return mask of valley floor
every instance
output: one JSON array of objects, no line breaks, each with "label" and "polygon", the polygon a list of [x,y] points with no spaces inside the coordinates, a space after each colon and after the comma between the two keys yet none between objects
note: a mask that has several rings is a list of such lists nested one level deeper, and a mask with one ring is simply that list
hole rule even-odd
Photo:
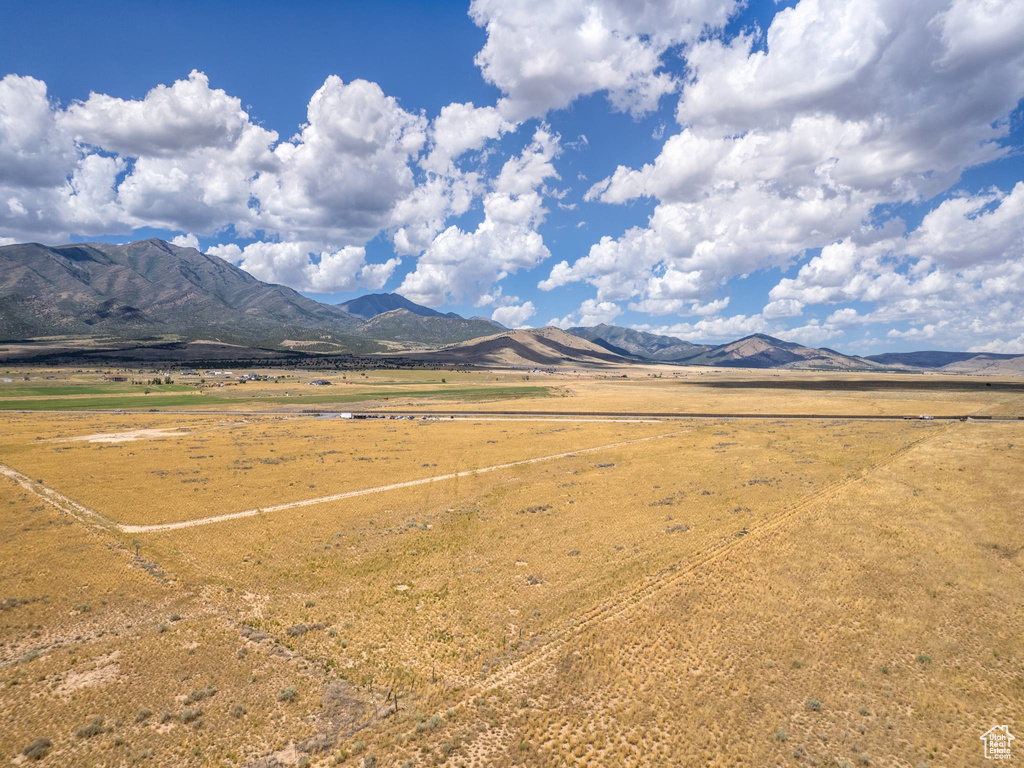
[{"label": "valley floor", "polygon": [[[1023,422],[740,419],[323,419],[312,415],[36,412],[0,414],[0,753],[13,764],[96,766],[395,766],[986,765],[979,737],[995,724],[1024,731],[1024,553]],[[811,406],[872,409],[895,400],[903,411],[1017,416],[1022,397],[1014,391],[950,391],[804,393]],[[579,410],[661,410],[685,384],[589,378],[559,381]],[[719,387],[713,395],[734,408],[769,408],[753,392]],[[495,399],[495,411],[523,406]]]}]

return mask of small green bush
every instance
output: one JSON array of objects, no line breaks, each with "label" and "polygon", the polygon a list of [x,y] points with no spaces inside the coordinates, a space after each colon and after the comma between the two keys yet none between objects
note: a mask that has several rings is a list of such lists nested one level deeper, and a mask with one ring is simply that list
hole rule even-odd
[{"label": "small green bush", "polygon": [[297,691],[295,687],[288,687],[281,690],[276,698],[280,702],[291,702],[297,697]]}]

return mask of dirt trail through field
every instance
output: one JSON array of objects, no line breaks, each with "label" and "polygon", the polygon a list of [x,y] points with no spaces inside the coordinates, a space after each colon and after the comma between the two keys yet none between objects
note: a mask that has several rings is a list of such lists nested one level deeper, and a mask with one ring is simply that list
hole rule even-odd
[{"label": "dirt trail through field", "polygon": [[681,430],[669,433],[613,443],[550,455],[412,480],[275,505],[174,523],[143,525],[116,525],[119,530],[126,533],[144,533],[166,531],[194,527],[308,506],[338,501],[350,498],[444,481],[570,457],[657,440],[675,437],[690,430]]},{"label": "dirt trail through field", "polygon": [[678,436],[691,430],[677,430],[669,433],[574,450],[561,453],[401,482],[264,507],[179,522],[147,525],[130,525],[116,523],[101,514],[38,482],[32,482],[30,478],[5,465],[0,464],[0,474],[9,477],[28,491],[38,496],[53,506],[83,522],[129,534],[169,531],[206,525],[340,500],[503,470],[521,466],[566,458]]},{"label": "dirt trail through field", "polygon": [[46,486],[39,481],[35,482],[25,475],[5,465],[0,464],[0,474],[9,478],[29,492],[39,497],[52,506],[85,524],[106,529],[118,528],[117,524],[95,511]]}]

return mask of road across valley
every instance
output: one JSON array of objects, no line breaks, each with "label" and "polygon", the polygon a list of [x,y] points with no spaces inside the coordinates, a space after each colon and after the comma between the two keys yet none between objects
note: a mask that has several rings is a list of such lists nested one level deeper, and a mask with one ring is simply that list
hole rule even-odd
[{"label": "road across valley", "polygon": [[501,419],[594,421],[719,419],[772,420],[830,420],[892,421],[922,420],[948,422],[955,421],[983,421],[987,423],[1017,423],[1024,420],[1024,416],[1010,417],[995,417],[975,414],[943,415],[908,414],[902,415],[860,414],[754,413],[717,412],[680,413],[672,412],[566,411],[522,411],[500,410],[489,411],[400,409],[396,410],[354,410],[343,408],[327,407],[296,410],[157,409],[77,409],[70,411],[55,409],[10,410],[4,412],[22,414],[64,412],[99,414],[154,414],[245,416],[292,416],[296,417],[352,415],[354,419],[426,418],[450,420],[455,419],[472,420]]}]

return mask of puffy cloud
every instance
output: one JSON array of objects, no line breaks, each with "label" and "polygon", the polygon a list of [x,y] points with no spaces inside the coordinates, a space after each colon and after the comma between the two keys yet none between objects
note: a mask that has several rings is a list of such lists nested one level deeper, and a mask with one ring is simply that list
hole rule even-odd
[{"label": "puffy cloud", "polygon": [[673,78],[661,70],[661,57],[669,47],[696,39],[706,28],[722,26],[736,6],[734,0],[648,0],[641,5],[627,0],[528,0],[511,4],[497,0],[473,0],[469,16],[487,32],[487,41],[475,59],[485,79],[507,94],[497,105],[506,118],[519,121],[567,106],[580,95],[604,91],[615,108],[638,115],[655,109],[661,96],[677,88]]},{"label": "puffy cloud", "polygon": [[77,161],[77,152],[69,136],[61,130],[48,99],[46,83],[34,78],[8,75],[0,81],[0,184],[7,188],[18,187],[32,189],[62,185]]},{"label": "puffy cloud", "polygon": [[187,233],[187,234],[175,236],[170,242],[174,245],[199,250],[199,242],[197,236],[192,233]]},{"label": "puffy cloud", "polygon": [[148,226],[212,234],[232,224],[242,234],[250,234],[254,227],[251,186],[258,173],[273,167],[271,149],[278,135],[253,123],[237,98],[210,86],[205,74],[193,70],[188,79],[154,87],[142,100],[126,100],[96,93],[56,114],[58,125],[79,143],[134,160],[126,177],[117,186],[117,202],[130,228]]},{"label": "puffy cloud", "polygon": [[769,318],[774,318],[797,317],[801,315],[803,310],[804,304],[798,300],[792,299],[779,299],[770,301],[762,310],[762,315]]},{"label": "puffy cloud", "polygon": [[815,319],[802,326],[777,331],[775,335],[784,340],[808,346],[819,346],[828,340],[840,335],[841,330],[818,323]]},{"label": "puffy cloud", "polygon": [[977,352],[984,352],[1002,354],[1024,354],[1024,332],[1019,336],[1010,340],[995,339],[985,343],[971,346],[968,351]]},{"label": "puffy cloud", "polygon": [[934,17],[931,23],[932,29],[940,29],[945,51],[937,62],[942,66],[950,69],[973,65],[992,57],[1019,52],[1024,33],[1024,16],[1015,0],[954,0],[948,9]]},{"label": "puffy cloud", "polygon": [[564,261],[554,266],[548,278],[538,285],[548,291],[570,282],[584,281],[596,287],[598,299],[620,300],[640,296],[653,307],[666,300],[692,301],[709,295],[726,279],[768,267],[786,265],[794,256],[809,248],[825,245],[834,238],[834,230],[847,231],[857,228],[868,209],[849,205],[849,200],[821,189],[808,188],[784,197],[767,185],[742,187],[696,202],[663,203],[657,206],[646,227],[633,227],[617,239],[606,236],[591,247],[589,253],[571,265]]},{"label": "puffy cloud", "polygon": [[391,215],[390,225],[393,229],[392,238],[395,251],[403,255],[415,255],[424,251],[445,226],[450,217],[464,214],[484,188],[477,174],[451,171],[444,175],[432,175],[396,204]]},{"label": "puffy cloud", "polygon": [[399,258],[392,258],[382,264],[368,264],[365,259],[365,247],[349,246],[335,250],[323,249],[315,243],[303,242],[260,242],[251,243],[243,248],[232,243],[213,246],[207,252],[237,265],[258,279],[271,283],[283,284],[301,290],[323,293],[351,291],[361,288],[376,290],[382,288],[400,262]]},{"label": "puffy cloud", "polygon": [[491,319],[508,327],[516,328],[523,327],[530,318],[535,314],[536,310],[532,301],[527,301],[521,304],[509,304],[496,308],[492,314]]},{"label": "puffy cloud", "polygon": [[431,149],[429,155],[423,160],[422,165],[429,170],[442,174],[451,167],[451,163],[468,151],[481,149],[487,140],[497,138],[505,133],[515,129],[516,124],[505,120],[495,107],[475,107],[472,102],[465,103],[453,103],[443,107],[431,126]]},{"label": "puffy cloud", "polygon": [[795,277],[782,279],[770,292],[770,306],[794,302],[801,305],[855,301],[871,302],[875,308],[864,315],[849,307],[834,311],[827,322],[836,326],[876,323],[910,323],[909,329],[892,329],[887,338],[908,340],[939,339],[953,346],[994,333],[1018,333],[1024,329],[1024,319],[1015,308],[1024,303],[1024,182],[1018,182],[1009,193],[994,191],[974,196],[953,197],[944,201],[923,217],[920,226],[903,236],[882,239],[861,246],[852,240],[831,244],[802,266]]},{"label": "puffy cloud", "polygon": [[99,234],[125,225],[124,216],[116,202],[113,184],[125,166],[121,159],[93,155],[82,157],[72,138],[61,125],[58,116],[49,100],[45,83],[34,78],[9,75],[0,80],[0,232],[12,242],[30,240],[49,241],[66,239],[71,231],[87,234]]},{"label": "puffy cloud", "polygon": [[597,301],[593,299],[588,299],[583,301],[577,310],[560,319],[556,318],[552,319],[550,324],[563,328],[567,328],[575,326],[590,326],[602,324],[612,324],[622,312],[622,308],[613,302],[603,301]]},{"label": "puffy cloud", "polygon": [[559,151],[558,137],[541,127],[520,155],[507,160],[484,199],[484,218],[474,231],[467,231],[453,225],[438,234],[418,259],[416,269],[405,277],[398,291],[414,301],[433,306],[445,303],[449,298],[459,300],[466,298],[477,305],[490,301],[493,284],[522,269],[531,269],[551,255],[537,229],[546,216],[541,196],[534,190],[549,178],[557,177],[552,161]]},{"label": "puffy cloud", "polygon": [[307,112],[308,122],[297,136],[274,147],[274,168],[260,174],[253,182],[253,190],[260,202],[257,220],[259,228],[289,239],[305,238],[333,242],[366,242],[390,223],[395,207],[414,190],[415,183],[409,161],[417,157],[426,139],[426,119],[403,110],[393,97],[386,96],[377,84],[358,79],[347,84],[332,74],[311,98]]},{"label": "puffy cloud", "polygon": [[222,90],[210,88],[207,75],[193,69],[187,80],[178,80],[170,86],[159,85],[150,90],[143,100],[126,100],[92,92],[86,102],[74,102],[58,117],[62,125],[77,140],[127,157],[185,155],[199,148],[215,148],[230,149],[241,141],[244,133],[253,127],[238,98],[232,97]]},{"label": "puffy cloud", "polygon": [[[694,342],[707,343],[721,343],[756,333],[769,333],[773,330],[769,322],[760,315],[750,315],[738,314],[726,317],[720,316],[705,317],[694,323],[680,323],[656,326],[640,324],[635,328],[658,334],[673,336]],[[779,328],[774,332],[780,332]]]}]

